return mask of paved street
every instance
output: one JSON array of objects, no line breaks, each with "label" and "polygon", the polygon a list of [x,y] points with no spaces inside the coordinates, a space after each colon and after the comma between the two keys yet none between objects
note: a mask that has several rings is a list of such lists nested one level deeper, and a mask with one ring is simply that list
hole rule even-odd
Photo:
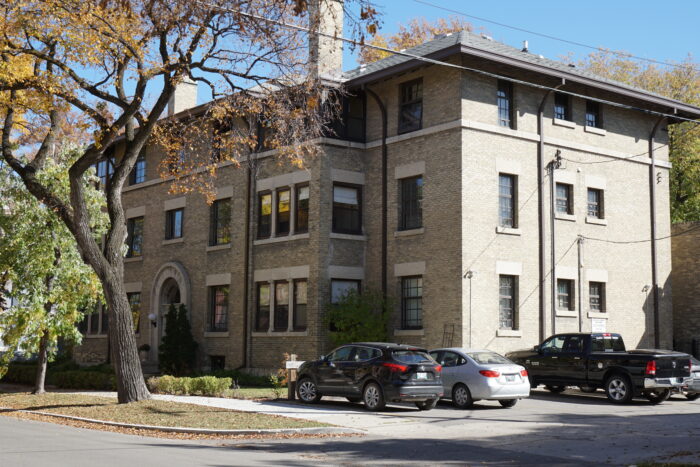
[{"label": "paved street", "polygon": [[695,445],[700,413],[700,402],[690,402],[678,397],[656,407],[641,400],[622,407],[609,404],[602,393],[592,397],[573,392],[554,396],[538,389],[531,399],[522,401],[513,409],[501,409],[497,403],[479,403],[473,410],[459,411],[444,403],[430,412],[420,412],[410,406],[391,406],[387,412],[380,414],[367,413],[361,406],[337,401],[324,402],[315,407],[273,403],[265,404],[270,412],[285,413],[366,430],[368,436],[285,440],[193,442],[131,436],[0,417],[0,452],[3,466],[94,466],[97,462],[102,467],[128,465],[177,466],[352,464],[427,464],[442,463],[471,464],[490,463],[518,465],[577,465],[585,463],[623,465],[649,459],[678,461],[700,463]]}]

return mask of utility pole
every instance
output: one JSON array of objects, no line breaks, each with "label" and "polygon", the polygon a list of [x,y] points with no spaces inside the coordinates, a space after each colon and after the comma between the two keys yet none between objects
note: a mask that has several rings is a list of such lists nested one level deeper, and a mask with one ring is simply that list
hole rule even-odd
[{"label": "utility pole", "polygon": [[583,274],[583,250],[584,238],[582,235],[578,235],[577,243],[578,249],[578,294],[579,328],[579,332],[583,331]]},{"label": "utility pole", "polygon": [[550,271],[551,277],[551,335],[556,334],[556,300],[557,294],[556,271],[556,234],[555,223],[556,203],[555,188],[554,171],[562,166],[561,149],[556,149],[555,158],[548,165],[550,180],[550,225],[551,237],[550,241],[551,245],[551,267]]},{"label": "utility pole", "polygon": [[472,349],[472,279],[476,272],[470,269],[465,273],[465,277],[469,279],[469,334],[468,347]]}]

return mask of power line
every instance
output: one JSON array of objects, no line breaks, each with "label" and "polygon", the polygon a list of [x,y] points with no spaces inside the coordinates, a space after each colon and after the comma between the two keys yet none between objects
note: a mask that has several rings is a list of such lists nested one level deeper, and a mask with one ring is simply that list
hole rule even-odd
[{"label": "power line", "polygon": [[[627,241],[619,241],[588,237],[581,235],[581,237],[587,240],[596,241],[605,243],[616,244],[636,244],[650,242],[652,239],[647,239]],[[700,229],[700,224],[683,231],[662,237],[656,238],[657,241],[684,235],[688,234],[696,230]]]},{"label": "power line", "polygon": [[248,17],[280,26],[337,40],[360,47],[369,48],[401,56],[436,65],[462,70],[543,90],[550,91],[604,104],[611,106],[640,112],[652,115],[690,122],[698,124],[700,120],[687,118],[672,114],[650,110],[584,95],[552,87],[529,82],[502,75],[464,66],[432,59],[405,51],[397,50],[365,43],[332,34],[328,34],[318,31],[312,31],[306,27],[238,10],[210,4],[201,0],[193,0],[198,4]]},{"label": "power line", "polygon": [[[514,26],[477,16],[468,14],[463,12],[438,5],[432,3],[424,0],[414,0],[414,2],[430,6],[445,11],[481,21],[510,29],[561,42],[606,53],[613,54],[622,57],[635,59],[661,65],[682,68],[687,68],[687,66],[663,61],[612,50],[562,38]],[[694,71],[700,71],[696,68],[691,66]]]}]

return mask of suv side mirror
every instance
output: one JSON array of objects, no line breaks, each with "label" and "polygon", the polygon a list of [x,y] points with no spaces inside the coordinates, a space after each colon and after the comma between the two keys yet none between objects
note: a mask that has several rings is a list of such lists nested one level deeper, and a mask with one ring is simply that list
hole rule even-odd
[{"label": "suv side mirror", "polygon": [[319,358],[319,359],[321,362],[325,362],[329,360],[328,359],[327,355],[321,355]]}]

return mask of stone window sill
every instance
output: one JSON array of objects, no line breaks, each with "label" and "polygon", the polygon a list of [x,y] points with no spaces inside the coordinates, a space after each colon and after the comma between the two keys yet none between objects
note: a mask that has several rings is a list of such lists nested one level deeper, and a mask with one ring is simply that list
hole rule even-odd
[{"label": "stone window sill", "polygon": [[590,311],[587,313],[587,317],[589,318],[593,318],[608,319],[609,317],[607,313],[603,312],[594,312]]},{"label": "stone window sill", "polygon": [[424,329],[395,329],[394,332],[394,336],[424,336]]},{"label": "stone window sill", "polygon": [[585,126],[585,132],[586,132],[602,136],[605,136],[607,132],[606,131],[605,129],[589,126]]},{"label": "stone window sill", "polygon": [[603,219],[594,217],[587,216],[586,219],[586,223],[589,224],[599,225],[606,226],[608,225],[607,219]]},{"label": "stone window sill", "polygon": [[500,226],[496,226],[496,233],[501,234],[507,235],[520,236],[521,234],[521,229],[519,228],[513,228]]},{"label": "stone window sill", "polygon": [[558,213],[557,211],[555,214],[555,218],[559,220],[562,220],[572,222],[576,222],[576,216],[572,214]]},{"label": "stone window sill", "polygon": [[308,330],[306,331],[281,331],[283,332],[275,331],[261,332],[257,331],[252,333],[252,337],[301,337],[308,336]]},{"label": "stone window sill", "polygon": [[143,256],[135,256],[137,257],[132,257],[124,258],[123,262],[126,263],[140,262],[143,261]]},{"label": "stone window sill", "polygon": [[497,334],[496,332],[497,337],[522,337],[522,330],[497,329]]},{"label": "stone window sill", "polygon": [[332,239],[342,239],[347,240],[364,241],[368,240],[366,236],[361,234],[347,234],[331,232],[329,237]]},{"label": "stone window sill", "polygon": [[572,121],[565,120],[556,118],[553,118],[553,124],[557,126],[560,126],[573,129],[576,127],[576,123]]},{"label": "stone window sill", "polygon": [[300,233],[302,234],[288,235],[284,236],[267,238],[263,239],[258,239],[254,241],[254,245],[261,245],[291,241],[305,239],[309,239],[309,233]]},{"label": "stone window sill", "polygon": [[204,337],[218,338],[222,338],[229,337],[229,332],[227,331],[223,332],[215,331],[208,331],[204,332]]},{"label": "stone window sill", "polygon": [[561,310],[557,309],[556,312],[556,316],[559,317],[577,317],[578,315],[577,311],[575,310]]},{"label": "stone window sill", "polygon": [[180,237],[178,238],[166,240],[163,240],[162,245],[168,245],[180,243],[184,242],[184,237]]},{"label": "stone window sill", "polygon": [[407,237],[412,236],[419,235],[424,233],[424,228],[422,227],[420,228],[397,231],[394,232],[394,236],[395,238],[402,237]]},{"label": "stone window sill", "polygon": [[206,251],[209,252],[219,251],[232,248],[230,243],[226,244],[217,245],[207,246]]}]

